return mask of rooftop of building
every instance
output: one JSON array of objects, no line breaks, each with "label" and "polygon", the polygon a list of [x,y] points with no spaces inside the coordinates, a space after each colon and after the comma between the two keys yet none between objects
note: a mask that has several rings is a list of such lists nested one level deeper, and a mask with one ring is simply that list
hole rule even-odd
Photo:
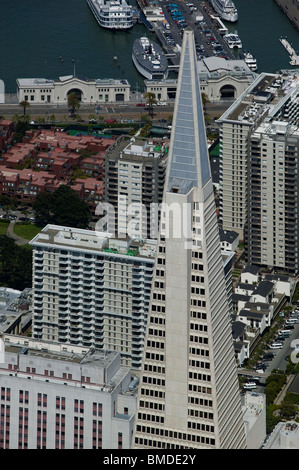
[{"label": "rooftop of building", "polygon": [[[78,381],[82,372],[82,367],[86,366],[92,376],[92,380],[88,383],[84,382],[84,388],[91,388],[106,392],[110,392],[121,383],[125,380],[126,381],[124,392],[130,381],[130,371],[128,367],[122,366],[119,352],[115,351],[102,350],[65,343],[61,343],[10,334],[2,334],[0,338],[2,345],[4,342],[4,360],[6,354],[15,354],[19,356],[19,370],[15,373],[24,378],[23,372],[27,371],[27,363],[40,365],[40,360],[51,361],[55,362],[50,364],[55,368],[54,364],[58,365],[54,375],[45,374],[45,381],[57,383],[57,377],[63,378],[64,382],[71,386],[78,386]],[[79,376],[68,378],[62,376],[61,371],[61,361],[73,368],[73,372],[80,370]]]},{"label": "rooftop of building", "polygon": [[22,291],[17,290],[6,287],[0,287],[0,333],[8,330],[11,324],[13,324],[18,317],[22,314],[22,322],[25,322],[31,315],[30,309],[31,307],[31,289],[26,289]]},{"label": "rooftop of building", "polygon": [[200,80],[207,79],[217,79],[225,75],[230,75],[239,78],[249,78],[253,81],[257,75],[251,71],[244,60],[238,59],[231,60],[215,56],[210,56],[198,61],[198,71]]},{"label": "rooftop of building", "polygon": [[290,421],[284,422],[280,421],[276,426],[272,432],[268,437],[267,440],[263,446],[264,449],[298,449],[299,437],[299,425],[294,421]]},{"label": "rooftop of building", "polygon": [[169,141],[164,139],[154,138],[151,139],[138,137],[132,137],[130,138],[123,136],[123,138],[118,140],[117,145],[112,146],[109,150],[109,160],[120,160],[129,161],[133,163],[138,162],[152,163],[156,159],[166,161],[168,154],[168,149]]},{"label": "rooftop of building", "polygon": [[252,135],[253,139],[260,134],[263,134],[264,138],[273,139],[277,140],[286,138],[284,136],[289,136],[296,137],[298,140],[299,134],[299,129],[298,125],[289,122],[281,121],[275,121],[277,120],[271,121],[265,120],[255,129]]},{"label": "rooftop of building", "polygon": [[230,243],[233,243],[237,238],[238,240],[239,235],[237,232],[233,231],[224,230],[220,229],[219,234],[220,232],[220,241],[226,241]]},{"label": "rooftop of building", "polygon": [[223,113],[217,122],[230,121],[235,121],[239,123],[251,125],[255,123],[258,118],[269,115],[273,117],[285,100],[290,96],[293,91],[299,84],[298,74],[294,71],[282,71],[278,74],[265,73],[261,73],[236,101]]},{"label": "rooftop of building", "polygon": [[262,280],[257,286],[255,290],[252,294],[253,295],[259,295],[263,297],[265,297],[271,293],[273,291],[274,287],[274,283],[270,281],[268,281]]},{"label": "rooftop of building", "polygon": [[252,319],[256,321],[261,320],[263,319],[264,313],[256,311],[253,311],[244,309],[239,312],[239,316],[249,318],[247,319]]},{"label": "rooftop of building", "polygon": [[123,237],[115,238],[111,233],[67,227],[48,224],[43,230],[36,235],[29,243],[34,247],[47,245],[48,246],[65,247],[74,251],[79,251],[106,252],[113,256],[132,257],[145,258],[152,262],[156,252],[156,240],[135,240],[127,236]]},{"label": "rooftop of building", "polygon": [[99,79],[100,78],[93,79],[89,79],[85,77],[70,75],[61,76],[56,79],[38,78],[18,78],[17,81],[18,86],[25,87],[40,87],[42,88],[46,86],[49,87],[54,87],[58,83],[63,83],[74,80],[78,80],[82,82],[88,83],[93,82],[97,85],[103,85],[107,86],[114,85],[123,85],[129,86],[128,80],[124,79],[115,79],[111,78]]},{"label": "rooftop of building", "polygon": [[242,273],[249,273],[254,275],[258,275],[260,271],[260,268],[258,266],[254,265],[247,265],[242,271]]}]

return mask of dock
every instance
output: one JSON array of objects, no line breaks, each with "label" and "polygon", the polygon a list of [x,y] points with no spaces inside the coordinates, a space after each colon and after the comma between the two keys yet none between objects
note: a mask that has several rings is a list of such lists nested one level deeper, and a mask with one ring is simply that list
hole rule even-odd
[{"label": "dock", "polygon": [[281,43],[285,48],[289,54],[290,58],[290,65],[297,66],[299,65],[299,56],[290,43],[285,38],[281,38],[279,39]]},{"label": "dock", "polygon": [[228,32],[228,30],[224,24],[219,17],[217,17],[213,15],[210,16],[214,23],[218,24],[218,29],[220,34],[223,35],[227,34]]}]

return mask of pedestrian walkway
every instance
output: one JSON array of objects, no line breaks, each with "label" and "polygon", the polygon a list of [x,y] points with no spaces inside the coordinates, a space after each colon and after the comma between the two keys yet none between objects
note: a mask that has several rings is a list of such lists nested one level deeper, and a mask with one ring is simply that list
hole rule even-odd
[{"label": "pedestrian walkway", "polygon": [[274,402],[274,404],[279,405],[281,404],[284,398],[289,387],[295,376],[296,375],[290,375],[288,378],[286,383],[276,398]]},{"label": "pedestrian walkway", "polygon": [[14,229],[15,221],[13,220],[11,220],[7,230],[7,236],[13,239],[17,245],[24,245],[28,244],[29,240],[27,240],[18,236],[14,233]]}]

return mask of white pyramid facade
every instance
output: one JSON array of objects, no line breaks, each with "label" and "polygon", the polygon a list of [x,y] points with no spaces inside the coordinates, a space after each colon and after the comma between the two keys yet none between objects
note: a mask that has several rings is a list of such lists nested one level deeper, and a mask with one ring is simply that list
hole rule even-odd
[{"label": "white pyramid facade", "polygon": [[196,65],[196,58],[193,31],[185,30],[170,148],[157,254],[156,259],[143,362],[139,387],[135,429],[133,438],[134,448],[175,448],[236,449],[245,447],[245,431],[242,415],[228,304],[220,246],[215,204],[205,134],[204,123]]}]

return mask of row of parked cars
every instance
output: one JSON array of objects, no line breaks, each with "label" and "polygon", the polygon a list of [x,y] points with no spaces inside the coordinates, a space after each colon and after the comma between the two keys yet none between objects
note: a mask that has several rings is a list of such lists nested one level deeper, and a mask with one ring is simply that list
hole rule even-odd
[{"label": "row of parked cars", "polygon": [[284,340],[290,337],[292,331],[295,327],[295,324],[299,323],[299,310],[295,309],[292,313],[286,320],[282,328],[278,333],[269,347],[270,351],[264,354],[261,362],[256,365],[256,372],[261,373],[265,371],[271,360],[276,355],[271,351],[279,349],[282,349],[284,344]]},{"label": "row of parked cars", "polygon": [[209,28],[207,24],[203,21],[202,20],[199,24],[206,42],[212,49],[213,51],[213,55],[216,56],[226,58],[226,54],[223,48],[223,45],[219,43],[212,29]]},{"label": "row of parked cars", "polygon": [[185,18],[179,9],[177,4],[169,4],[167,8],[167,9],[171,16],[174,22],[179,28],[183,28],[187,27],[187,24]]}]

